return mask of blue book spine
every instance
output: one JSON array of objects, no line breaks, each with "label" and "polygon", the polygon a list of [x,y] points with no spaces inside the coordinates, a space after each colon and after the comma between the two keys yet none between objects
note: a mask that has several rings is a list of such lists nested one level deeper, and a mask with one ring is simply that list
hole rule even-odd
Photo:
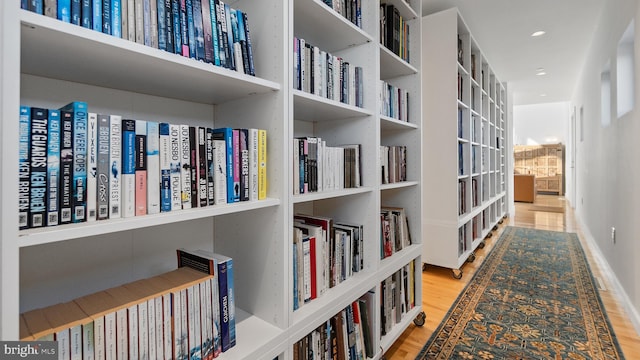
[{"label": "blue book spine", "polygon": [[188,30],[187,11],[186,0],[180,0],[180,18],[181,40],[181,45],[182,43],[180,54],[185,57],[189,57],[189,41]]},{"label": "blue book spine", "polygon": [[48,111],[45,109],[35,108],[31,108],[30,150],[30,203],[29,228],[41,227],[45,225],[46,207],[47,175],[47,151]]},{"label": "blue book spine", "polygon": [[77,25],[81,25],[81,0],[71,0],[71,23]]},{"label": "blue book spine", "polygon": [[202,16],[202,23],[204,39],[204,58],[205,62],[210,63],[214,63],[213,53],[212,32],[212,24],[211,19],[210,4],[209,0],[198,0],[200,1]]},{"label": "blue book spine", "polygon": [[[245,33],[246,41],[247,54],[248,58],[249,70],[248,74],[254,76],[255,76],[255,71],[253,55],[249,28],[248,17],[246,13],[242,13],[242,16]],[[245,70],[246,72],[246,67]]]},{"label": "blue book spine", "polygon": [[222,3],[218,0],[214,0],[216,8],[216,16],[218,39],[219,53],[220,61],[220,66],[228,68],[227,60],[228,58],[228,48],[226,28],[226,21],[222,21],[225,19],[224,12],[224,3]]},{"label": "blue book spine", "polygon": [[28,228],[28,224],[30,201],[30,131],[31,109],[26,106],[20,106],[19,131],[19,215],[19,228],[24,229]]},{"label": "blue book spine", "polygon": [[235,316],[235,309],[234,290],[233,267],[233,261],[230,257],[227,262],[227,289],[228,293],[229,319],[229,346],[230,348],[236,345],[236,339]]},{"label": "blue book spine", "polygon": [[60,123],[61,119],[59,110],[49,110],[48,119],[48,136],[47,169],[47,183],[48,187],[47,194],[47,214],[46,221],[48,226],[58,225],[59,221],[59,202],[60,198],[59,194],[60,178],[60,138],[61,130]]},{"label": "blue book spine", "polygon": [[297,245],[294,241],[292,249],[293,265],[292,274],[293,272],[293,310],[297,310],[299,308],[298,295],[298,268],[297,249],[298,243]]},{"label": "blue book spine", "polygon": [[103,27],[102,20],[102,12],[103,6],[102,1],[104,0],[92,0],[92,14],[93,12],[92,21],[92,29],[96,31],[102,32]]},{"label": "blue book spine", "polygon": [[194,34],[195,56],[196,60],[205,60],[204,33],[201,0],[192,0],[192,7],[193,14],[192,18],[193,20]]},{"label": "blue book spine", "polygon": [[166,9],[164,0],[157,0],[157,14],[158,36],[158,48],[161,50],[167,51],[167,43],[166,20]]},{"label": "blue book spine", "polygon": [[196,58],[196,40],[194,20],[193,13],[193,7],[192,0],[186,0],[186,7],[187,25],[188,29],[187,30],[188,38],[189,58]]},{"label": "blue book spine", "polygon": [[21,0],[21,9],[28,10],[29,10],[29,0]]},{"label": "blue book spine", "polygon": [[43,0],[29,0],[28,6],[28,10],[34,12],[38,14],[43,14],[44,10]]},{"label": "blue book spine", "polygon": [[236,14],[238,33],[238,41],[241,45],[242,56],[244,73],[246,74],[250,74],[249,58],[248,53],[245,25],[244,13],[240,10],[236,10]]},{"label": "blue book spine", "polygon": [[227,270],[227,263],[219,261],[218,264],[218,281],[219,293],[220,315],[220,330],[221,334],[222,352],[226,351],[230,348],[229,327],[229,319],[230,321],[229,310],[228,285]]},{"label": "blue book spine", "polygon": [[67,23],[71,22],[71,0],[58,0],[57,7],[57,18],[62,21]]},{"label": "blue book spine", "polygon": [[[122,36],[122,18],[121,7],[122,5],[121,0],[111,0],[111,34],[116,37],[121,38]],[[110,0],[104,0],[105,2]]]},{"label": "blue book spine", "polygon": [[171,149],[170,128],[170,124],[166,123],[159,123],[159,132],[160,140],[159,145],[160,167],[160,208],[161,212],[166,212],[171,211],[172,204],[171,193]]},{"label": "blue book spine", "polygon": [[166,37],[166,51],[173,53],[175,52],[174,41],[173,17],[172,10],[172,0],[157,0],[165,2],[165,15]]},{"label": "blue book spine", "polygon": [[215,0],[209,0],[211,26],[212,36],[213,58],[213,62],[216,66],[220,66],[219,44],[218,37],[217,11],[216,10]]},{"label": "blue book spine", "polygon": [[135,120],[122,119],[122,163],[121,161],[122,169],[122,216],[127,217],[135,216],[135,138]]},{"label": "blue book spine", "polygon": [[182,36],[181,21],[180,0],[172,0],[172,16],[174,47],[174,54],[182,54]]},{"label": "blue book spine", "polygon": [[74,115],[73,120],[73,204],[72,222],[81,222],[86,221],[86,202],[87,190],[86,186],[87,180],[87,122],[87,102],[76,101],[65,106],[60,110],[73,111]]},{"label": "blue book spine", "polygon": [[93,28],[92,22],[93,18],[92,3],[93,0],[82,0],[81,7],[81,26],[91,29]]},{"label": "blue book spine", "polygon": [[60,111],[61,121],[61,144],[60,165],[61,181],[59,195],[60,193],[60,215],[59,222],[62,224],[71,223],[72,219],[73,193],[73,115],[73,111]]},{"label": "blue book spine", "polygon": [[151,46],[151,7],[150,0],[143,0],[143,43],[147,46]]},{"label": "blue book spine", "polygon": [[[225,140],[226,149],[227,185],[227,200],[229,203],[233,202],[234,196],[234,190],[233,167],[233,132],[231,128],[219,128],[214,130],[214,139],[219,139]],[[218,138],[216,136],[216,134],[220,134]]]},{"label": "blue book spine", "polygon": [[106,34],[111,35],[112,33],[112,22],[111,17],[112,13],[111,8],[112,8],[110,0],[103,0],[102,13],[102,32]]}]

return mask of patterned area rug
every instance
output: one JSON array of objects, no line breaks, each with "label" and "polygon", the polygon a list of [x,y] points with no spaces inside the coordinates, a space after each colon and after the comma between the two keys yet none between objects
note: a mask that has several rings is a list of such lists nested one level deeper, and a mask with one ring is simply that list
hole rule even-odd
[{"label": "patterned area rug", "polygon": [[419,354],[417,359],[616,359],[625,359],[607,317],[584,253],[576,234],[511,227],[506,227],[494,248],[455,302],[444,319]]}]

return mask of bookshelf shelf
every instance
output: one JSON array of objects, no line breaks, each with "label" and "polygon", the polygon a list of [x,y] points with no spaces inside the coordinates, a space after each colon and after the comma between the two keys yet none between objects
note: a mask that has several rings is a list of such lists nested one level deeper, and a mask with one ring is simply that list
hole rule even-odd
[{"label": "bookshelf shelf", "polygon": [[391,118],[387,116],[380,115],[381,129],[383,131],[406,131],[418,129],[418,125],[411,122],[402,121]]},{"label": "bookshelf shelf", "polygon": [[292,203],[302,203],[309,202],[326,199],[337,198],[372,192],[376,190],[371,187],[361,187],[359,188],[355,188],[332,191],[328,191],[316,192],[301,194],[292,196]]},{"label": "bookshelf shelf", "polygon": [[299,90],[292,90],[294,97],[294,115],[297,120],[310,121],[314,122],[319,121],[330,121],[344,119],[354,118],[372,115],[371,111],[366,108],[361,108],[330,99],[325,98]]},{"label": "bookshelf shelf", "polygon": [[404,75],[416,74],[418,71],[414,66],[407,62],[402,59],[384,46],[380,45],[380,67],[381,79],[385,79],[392,78]]},{"label": "bookshelf shelf", "polygon": [[419,185],[421,184],[417,181],[404,181],[400,182],[380,185],[380,190],[383,191],[388,190],[405,188],[414,187]]},{"label": "bookshelf shelf", "polygon": [[[423,17],[423,55],[423,80],[423,100],[426,111],[423,120],[425,128],[423,142],[439,149],[452,149],[448,151],[434,152],[427,151],[423,157],[423,168],[444,175],[437,178],[430,177],[430,186],[424,188],[425,206],[423,213],[426,233],[431,234],[425,241],[422,258],[425,263],[458,270],[505,213],[506,190],[500,180],[508,169],[498,165],[502,149],[496,147],[496,139],[506,132],[499,111],[497,95],[507,91],[488,63],[457,9],[453,8]],[[458,97],[456,106],[443,100],[443,95],[452,99]],[[451,143],[459,145],[454,151]],[[440,65],[434,67],[429,62]],[[456,68],[449,65],[455,62]],[[453,197],[459,200],[452,202]]]}]

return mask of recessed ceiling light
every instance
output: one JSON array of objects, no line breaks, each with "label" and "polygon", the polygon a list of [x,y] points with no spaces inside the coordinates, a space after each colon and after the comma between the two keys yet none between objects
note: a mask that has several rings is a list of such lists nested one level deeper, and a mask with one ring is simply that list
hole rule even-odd
[{"label": "recessed ceiling light", "polygon": [[541,97],[545,97],[548,95],[545,93],[540,94]]},{"label": "recessed ceiling light", "polygon": [[535,74],[538,76],[546,75],[546,73],[543,69],[542,71],[539,71]]},{"label": "recessed ceiling light", "polygon": [[532,37],[537,37],[545,34],[546,32],[541,30],[539,31],[537,31],[531,34]]}]

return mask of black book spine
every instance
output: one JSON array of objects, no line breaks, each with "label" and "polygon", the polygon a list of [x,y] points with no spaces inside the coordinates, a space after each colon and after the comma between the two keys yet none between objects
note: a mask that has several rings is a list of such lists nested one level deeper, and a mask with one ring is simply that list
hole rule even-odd
[{"label": "black book spine", "polygon": [[207,148],[206,129],[203,127],[197,127],[198,147],[198,171],[199,175],[198,178],[199,200],[199,206],[203,207],[208,205],[208,189],[207,166]]},{"label": "black book spine", "polygon": [[60,224],[72,222],[72,207],[73,159],[73,112],[67,111],[61,111],[61,155],[60,160],[61,164],[60,169],[61,174],[60,191]]},{"label": "black book spine", "polygon": [[207,161],[207,192],[208,205],[215,205],[215,186],[214,182],[215,166],[213,155],[214,150],[213,147],[213,129],[207,127],[206,132],[206,147],[207,153],[206,157]]},{"label": "black book spine", "polygon": [[197,134],[196,127],[190,126],[189,129],[189,143],[190,149],[191,189],[191,204],[193,209],[199,206],[198,185],[198,174],[199,176],[198,168],[199,164],[198,155]]}]

